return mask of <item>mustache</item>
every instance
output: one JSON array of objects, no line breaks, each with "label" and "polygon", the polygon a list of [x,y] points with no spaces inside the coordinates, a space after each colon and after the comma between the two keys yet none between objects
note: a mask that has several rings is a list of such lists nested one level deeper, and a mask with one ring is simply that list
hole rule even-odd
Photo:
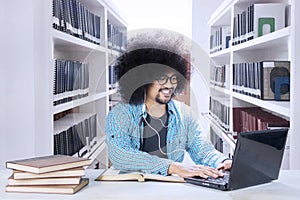
[{"label": "mustache", "polygon": [[167,90],[165,89],[170,90],[172,91],[170,92],[174,92],[174,87],[169,87],[171,88],[167,87],[166,87],[159,89],[159,93],[160,92],[163,90]]}]

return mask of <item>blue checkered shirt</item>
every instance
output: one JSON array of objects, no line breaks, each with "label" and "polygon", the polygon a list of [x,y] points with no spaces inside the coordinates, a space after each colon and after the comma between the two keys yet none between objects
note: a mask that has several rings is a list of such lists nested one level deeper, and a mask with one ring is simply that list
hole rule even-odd
[{"label": "blue checkered shirt", "polygon": [[108,148],[109,157],[111,162],[116,169],[140,171],[144,173],[149,173],[167,175],[169,165],[173,162],[182,162],[186,151],[188,152],[192,160],[197,164],[207,165],[215,168],[223,161],[227,158],[213,147],[211,143],[205,139],[205,135],[202,131],[199,123],[191,111],[189,107],[182,103],[171,99],[167,107],[168,108],[169,120],[168,118],[167,147],[168,159],[158,157],[147,153],[140,150],[144,125],[144,119],[147,115],[146,109],[144,104],[138,105],[133,105],[122,103],[117,104],[109,113],[106,119],[106,141]]}]

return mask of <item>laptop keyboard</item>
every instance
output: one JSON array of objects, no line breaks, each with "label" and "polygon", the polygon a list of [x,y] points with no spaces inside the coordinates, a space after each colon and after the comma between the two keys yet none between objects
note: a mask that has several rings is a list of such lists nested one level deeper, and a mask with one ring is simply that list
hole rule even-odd
[{"label": "laptop keyboard", "polygon": [[194,177],[194,178],[199,179],[201,179],[201,181],[211,183],[220,184],[224,184],[229,182],[229,174],[231,174],[227,171],[223,172],[224,176],[223,177],[215,178],[209,177],[206,179],[198,177]]}]

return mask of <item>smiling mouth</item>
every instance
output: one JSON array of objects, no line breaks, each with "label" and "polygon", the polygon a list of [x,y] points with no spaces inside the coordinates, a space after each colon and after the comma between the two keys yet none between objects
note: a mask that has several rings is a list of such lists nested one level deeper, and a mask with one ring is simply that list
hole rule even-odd
[{"label": "smiling mouth", "polygon": [[158,92],[160,92],[166,96],[168,96],[172,95],[173,91],[173,89],[163,88],[165,89],[160,89],[160,91]]}]

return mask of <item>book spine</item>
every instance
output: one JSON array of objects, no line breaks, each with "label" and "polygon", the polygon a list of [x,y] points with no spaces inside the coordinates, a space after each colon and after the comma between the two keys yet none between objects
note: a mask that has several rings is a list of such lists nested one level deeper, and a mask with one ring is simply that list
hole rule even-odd
[{"label": "book spine", "polygon": [[69,114],[64,117],[60,119],[55,121],[54,126],[55,132],[53,136],[54,144],[54,154],[56,155],[60,154],[74,156],[72,155],[82,156],[90,150],[93,146],[97,144],[97,114],[82,114],[78,113],[78,114],[72,113],[74,114]]}]

